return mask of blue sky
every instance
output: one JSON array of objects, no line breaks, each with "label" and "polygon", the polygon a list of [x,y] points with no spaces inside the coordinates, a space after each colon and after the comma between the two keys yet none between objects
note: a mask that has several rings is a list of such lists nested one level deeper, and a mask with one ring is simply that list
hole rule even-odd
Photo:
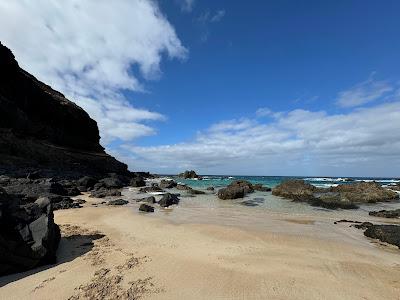
[{"label": "blue sky", "polygon": [[[203,0],[139,1],[116,0],[111,7],[107,1],[72,1],[68,4],[56,5],[51,0],[38,0],[35,6],[19,0],[12,2],[0,0],[0,17],[4,23],[0,30],[0,39],[13,50],[23,67],[61,91],[85,109],[99,124],[103,145],[114,155],[127,162],[132,170],[147,170],[160,173],[175,173],[190,167],[206,174],[381,176],[399,176],[400,128],[400,17],[400,1],[207,1]],[[12,20],[18,17],[26,18],[31,26],[18,26]],[[44,51],[38,40],[49,46],[50,51]],[[75,22],[77,14],[83,20],[80,25]],[[98,20],[108,20],[99,24]]]}]

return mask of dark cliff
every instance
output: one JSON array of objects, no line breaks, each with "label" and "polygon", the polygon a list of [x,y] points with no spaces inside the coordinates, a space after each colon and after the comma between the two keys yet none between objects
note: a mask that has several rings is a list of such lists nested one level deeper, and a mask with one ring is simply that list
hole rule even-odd
[{"label": "dark cliff", "polygon": [[109,172],[122,173],[127,173],[127,166],[105,153],[104,149],[99,142],[100,138],[97,123],[81,108],[67,99],[60,93],[51,88],[20,68],[11,51],[0,43],[0,174],[22,175],[29,172],[39,170],[47,175],[55,175],[78,176],[84,174],[104,174]]}]

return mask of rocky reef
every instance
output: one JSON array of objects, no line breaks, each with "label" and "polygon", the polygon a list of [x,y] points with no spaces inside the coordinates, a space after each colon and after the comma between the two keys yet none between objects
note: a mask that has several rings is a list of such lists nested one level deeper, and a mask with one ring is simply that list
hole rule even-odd
[{"label": "rocky reef", "polygon": [[358,182],[340,185],[335,187],[327,188],[318,188],[301,180],[288,180],[276,186],[272,191],[273,195],[294,200],[295,201],[306,202],[312,205],[333,209],[337,208],[350,209],[357,208],[357,203],[374,203],[379,202],[392,201],[399,198],[399,196],[396,192],[386,189],[374,182]]},{"label": "rocky reef", "polygon": [[106,153],[100,143],[99,131],[96,122],[81,108],[67,99],[61,94],[20,68],[11,51],[0,43],[0,174],[6,174],[18,176],[25,176],[33,171],[39,171],[42,177],[50,177],[58,175],[77,177],[90,174],[96,175],[110,173],[127,173],[127,166]]}]

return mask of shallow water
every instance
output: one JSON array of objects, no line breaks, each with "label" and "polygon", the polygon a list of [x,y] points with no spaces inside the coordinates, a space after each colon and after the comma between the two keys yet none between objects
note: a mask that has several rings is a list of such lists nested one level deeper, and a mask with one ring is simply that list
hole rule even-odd
[{"label": "shallow water", "polygon": [[[334,221],[344,219],[362,221],[371,221],[371,218],[380,222],[397,222],[392,220],[375,219],[368,215],[369,211],[375,210],[400,208],[400,201],[388,203],[366,204],[355,210],[332,210],[311,206],[306,203],[296,202],[272,195],[271,192],[256,192],[249,194],[244,199],[224,200],[217,199],[216,192],[205,191],[206,186],[203,181],[186,180],[185,183],[199,190],[203,190],[207,194],[192,196],[181,190],[171,189],[167,192],[180,194],[180,204],[166,209],[160,208],[156,205],[155,213],[149,214],[149,217],[162,218],[178,224],[185,223],[214,224],[219,225],[244,227],[277,232],[308,233],[312,235],[319,231],[324,232],[324,237],[330,230],[333,238],[341,238],[336,230],[331,230]],[[150,196],[148,194],[138,193],[138,189],[130,188],[123,191],[124,197],[130,201],[135,210],[139,205],[134,199],[139,199]],[[288,221],[284,224],[275,222],[278,220]],[[216,179],[228,182],[234,179]],[[155,194],[157,201],[163,196]],[[309,226],[319,224],[318,228]],[[216,186],[214,178],[212,186]]]}]

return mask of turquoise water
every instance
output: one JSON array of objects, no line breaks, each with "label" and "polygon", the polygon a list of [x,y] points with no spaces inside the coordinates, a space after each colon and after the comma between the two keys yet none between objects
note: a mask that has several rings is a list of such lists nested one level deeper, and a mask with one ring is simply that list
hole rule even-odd
[{"label": "turquoise water", "polygon": [[205,175],[202,180],[188,179],[184,179],[171,176],[168,177],[173,178],[178,182],[183,183],[195,188],[205,188],[210,186],[217,187],[222,187],[226,186],[235,180],[241,179],[249,181],[254,184],[259,183],[272,188],[285,180],[292,179],[302,179],[318,187],[328,187],[340,184],[347,184],[352,182],[369,181],[375,181],[383,185],[395,184],[400,182],[400,178],[373,178],[353,177],[349,178],[341,177],[299,177],[277,176],[219,176],[211,175],[209,176]]}]

